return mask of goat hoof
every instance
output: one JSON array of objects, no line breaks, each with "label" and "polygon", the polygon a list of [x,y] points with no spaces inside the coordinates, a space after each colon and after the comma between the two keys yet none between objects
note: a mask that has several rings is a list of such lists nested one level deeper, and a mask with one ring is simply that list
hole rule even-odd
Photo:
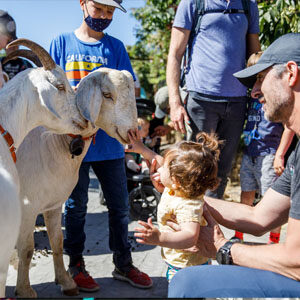
[{"label": "goat hoof", "polygon": [[79,295],[79,291],[77,287],[74,287],[76,288],[66,290],[62,290],[63,294],[67,296],[75,296]]},{"label": "goat hoof", "polygon": [[29,288],[26,290],[21,291],[15,290],[15,295],[19,298],[37,298],[37,294],[34,289],[30,288]]}]

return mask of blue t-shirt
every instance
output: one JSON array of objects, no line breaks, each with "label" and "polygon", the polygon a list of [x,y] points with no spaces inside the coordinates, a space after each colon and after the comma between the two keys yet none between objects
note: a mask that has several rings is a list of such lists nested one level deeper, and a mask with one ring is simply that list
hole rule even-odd
[{"label": "blue t-shirt", "polygon": [[283,130],[283,127],[281,123],[276,123],[268,121],[264,116],[264,112],[262,108],[262,104],[256,99],[252,98],[249,104],[247,115],[247,120],[244,132],[243,131],[245,146],[245,154],[246,154],[252,157],[260,156],[264,156],[270,154],[274,154],[279,146]]},{"label": "blue t-shirt", "polygon": [[[246,95],[246,88],[232,74],[239,71],[245,67],[246,53],[246,35],[259,33],[259,19],[258,8],[255,0],[249,0],[250,12],[250,20],[248,25],[248,20],[247,15],[240,13],[225,14],[221,13],[208,13],[202,16],[200,31],[194,39],[192,46],[190,61],[190,66],[186,75],[186,83],[188,91],[196,92],[207,95],[227,97],[238,97]],[[195,0],[181,0],[177,10],[173,25],[175,27],[191,30],[196,8]],[[205,0],[205,9],[209,10],[214,9],[243,9],[241,0],[231,0],[227,2],[226,0]]]},{"label": "blue t-shirt", "polygon": [[[119,70],[126,70],[130,72],[135,79],[130,60],[123,43],[119,40],[107,34],[105,34],[101,40],[92,43],[79,40],[73,32],[71,33],[64,33],[52,40],[50,47],[50,54],[58,65],[60,65],[65,72],[71,86],[76,86],[82,78],[92,71],[101,67],[106,67]],[[124,147],[115,139],[106,134],[103,130],[99,129],[96,136],[96,142],[94,146],[92,143],[84,159],[84,162],[110,160],[124,157]]]}]

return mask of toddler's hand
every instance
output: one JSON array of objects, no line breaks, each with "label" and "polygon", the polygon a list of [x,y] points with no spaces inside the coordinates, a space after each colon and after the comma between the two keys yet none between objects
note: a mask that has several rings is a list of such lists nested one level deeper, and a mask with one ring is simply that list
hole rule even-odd
[{"label": "toddler's hand", "polygon": [[161,182],[160,179],[160,175],[157,171],[157,170],[160,166],[156,160],[157,159],[153,159],[150,168],[150,178],[152,182],[152,183],[157,190],[158,192],[162,193],[165,187],[164,186]]},{"label": "toddler's hand", "polygon": [[136,230],[138,232],[133,235],[138,238],[136,240],[136,241],[142,244],[157,245],[159,245],[159,239],[161,234],[159,230],[152,224],[152,220],[153,219],[149,218],[147,223],[142,221],[139,221],[137,222],[145,228],[135,228],[135,232]]},{"label": "toddler's hand", "polygon": [[125,152],[133,152],[142,154],[145,147],[141,140],[138,130],[129,130],[128,133],[128,137],[130,141],[130,144],[125,148]]}]

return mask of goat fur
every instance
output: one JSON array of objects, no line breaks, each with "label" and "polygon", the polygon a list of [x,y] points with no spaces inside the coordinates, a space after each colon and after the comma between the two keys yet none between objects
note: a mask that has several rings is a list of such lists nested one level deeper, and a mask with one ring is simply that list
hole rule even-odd
[{"label": "goat fur", "polygon": [[[22,219],[21,224],[22,232],[19,236],[17,246],[19,259],[18,276],[16,288],[17,295],[23,297],[37,297],[36,293],[30,285],[29,276],[29,267],[34,248],[33,232],[37,215],[43,213],[53,254],[56,282],[60,284],[64,293],[68,295],[74,295],[74,282],[66,271],[63,262],[63,238],[61,228],[61,217],[62,205],[69,196],[77,183],[79,168],[92,140],[85,141],[85,146],[82,154],[72,159],[68,149],[72,138],[67,135],[46,134],[42,126],[32,131],[25,139],[17,152],[17,167],[20,178],[22,206]],[[104,68],[100,68],[82,79],[76,93],[77,104],[83,115],[93,121],[88,123],[88,128],[80,133],[84,137],[93,135],[100,127],[111,136],[123,143],[127,143],[128,130],[137,128],[137,115],[134,91],[134,84],[131,74],[126,71],[120,71]],[[90,99],[97,99],[97,101],[90,101]],[[93,122],[97,127],[93,128]]]}]

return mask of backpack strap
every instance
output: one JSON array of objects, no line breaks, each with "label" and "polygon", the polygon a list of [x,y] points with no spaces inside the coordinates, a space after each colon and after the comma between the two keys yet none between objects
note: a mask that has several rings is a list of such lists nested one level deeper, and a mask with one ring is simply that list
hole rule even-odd
[{"label": "backpack strap", "polygon": [[248,22],[248,27],[250,23],[250,6],[249,1],[251,0],[241,0],[242,2],[243,9],[246,16],[247,16]]},{"label": "backpack strap", "polygon": [[196,0],[196,14],[195,19],[193,25],[192,31],[195,36],[200,30],[200,27],[202,18],[205,13],[205,0]]},{"label": "backpack strap", "polygon": [[201,20],[205,12],[205,0],[194,0],[196,5],[196,10],[194,15],[193,22],[188,41],[187,45],[181,64],[180,86],[183,87],[185,86],[185,74],[187,73],[188,63],[191,54],[192,44],[194,38],[200,30]]}]

